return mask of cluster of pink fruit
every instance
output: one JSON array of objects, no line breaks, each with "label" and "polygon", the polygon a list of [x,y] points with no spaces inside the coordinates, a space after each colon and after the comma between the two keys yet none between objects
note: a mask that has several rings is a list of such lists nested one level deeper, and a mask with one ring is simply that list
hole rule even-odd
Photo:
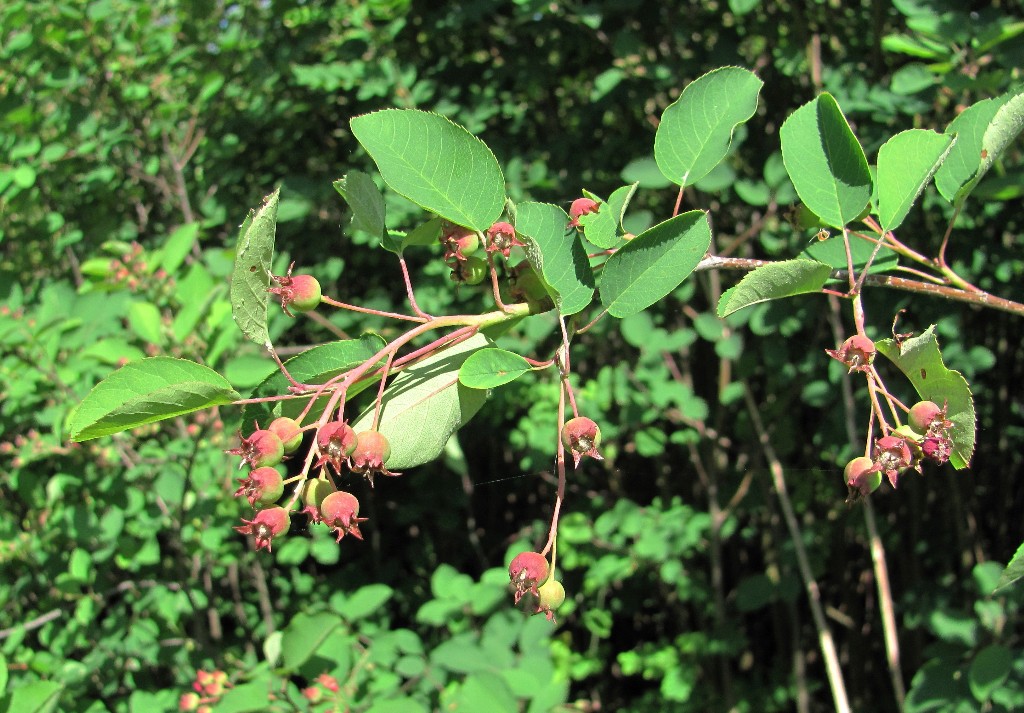
[{"label": "cluster of pink fruit", "polygon": [[[314,467],[320,470],[320,477],[306,479],[298,492],[304,506],[303,511],[314,524],[322,523],[336,533],[338,542],[347,534],[363,539],[358,525],[366,519],[358,517],[359,503],[355,496],[336,487],[325,466],[330,465],[339,478],[345,470],[365,476],[371,483],[375,475],[398,475],[387,470],[384,464],[390,455],[390,445],[385,437],[376,430],[368,430],[357,434],[346,422],[332,421],[317,430],[317,445],[321,457]],[[252,520],[242,519],[243,525],[235,528],[238,532],[254,536],[256,549],[266,548],[271,551],[273,538],[288,530],[294,499],[285,506],[277,505],[284,492],[285,481],[278,468],[286,456],[296,451],[302,443],[303,434],[299,424],[289,417],[278,417],[265,430],[258,427],[250,436],[240,438],[240,446],[226,452],[242,457],[242,467],[249,465],[250,471],[234,494],[238,497],[244,495],[257,512]]]},{"label": "cluster of pink fruit", "polygon": [[[895,489],[901,474],[912,468],[921,473],[921,463],[926,460],[939,464],[947,463],[953,451],[951,432],[954,424],[947,418],[947,406],[940,407],[932,401],[925,400],[916,403],[907,410],[907,423],[891,429],[884,427],[885,434],[871,444],[870,455],[855,457],[845,465],[844,476],[852,497],[866,496],[878,488],[884,474]],[[828,354],[848,366],[850,370],[863,372],[877,380],[872,364],[877,351],[874,342],[862,335],[856,335],[846,340],[837,350],[827,350]]]},{"label": "cluster of pink fruit", "polygon": [[228,680],[227,672],[219,670],[209,671],[199,670],[192,684],[194,690],[180,696],[178,707],[179,711],[199,713],[212,713],[213,709],[212,705],[216,703],[228,688],[232,685]]}]

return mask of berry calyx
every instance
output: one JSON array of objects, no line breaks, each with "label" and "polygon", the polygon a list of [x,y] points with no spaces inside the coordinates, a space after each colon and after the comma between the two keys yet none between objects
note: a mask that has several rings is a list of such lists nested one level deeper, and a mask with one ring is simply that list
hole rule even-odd
[{"label": "berry calyx", "polygon": [[299,424],[294,419],[287,417],[279,417],[270,423],[267,430],[274,432],[281,440],[283,444],[285,454],[291,454],[302,444],[302,435]]},{"label": "berry calyx", "polygon": [[584,417],[577,417],[565,422],[561,432],[561,440],[564,447],[570,450],[574,459],[574,464],[578,467],[580,461],[585,455],[599,460],[603,460],[597,449],[601,440],[601,431],[597,424],[591,419]]},{"label": "berry calyx", "polygon": [[509,222],[496,222],[486,231],[487,239],[487,252],[500,252],[507,259],[510,255],[510,251],[512,247],[523,247],[526,245],[517,238],[514,227]]},{"label": "berry calyx", "polygon": [[282,496],[284,489],[283,478],[276,468],[268,466],[264,466],[251,471],[247,477],[239,480],[241,486],[234,492],[234,498],[244,494],[252,507],[272,505]]},{"label": "berry calyx", "polygon": [[882,476],[881,470],[870,457],[860,456],[851,460],[844,469],[844,477],[852,495],[855,493],[859,496],[865,496],[877,489],[881,482]]},{"label": "berry calyx", "polygon": [[240,444],[237,448],[225,451],[229,454],[241,456],[242,460],[240,467],[247,464],[254,469],[266,466],[273,466],[278,464],[283,460],[284,452],[284,446],[278,435],[270,430],[258,429],[248,437],[243,437],[239,434]]},{"label": "berry calyx", "polygon": [[358,539],[363,539],[358,525],[368,518],[358,518],[359,503],[355,496],[345,491],[336,491],[326,496],[320,506],[321,521],[337,533],[337,543],[347,534],[350,534]]},{"label": "berry calyx", "polygon": [[442,226],[440,241],[445,248],[444,260],[454,259],[461,262],[478,250],[480,243],[478,234],[471,229],[444,221]]},{"label": "berry calyx", "polygon": [[848,366],[850,372],[857,371],[868,372],[877,351],[874,342],[865,336],[857,334],[849,338],[836,350],[825,350],[828,355]]},{"label": "berry calyx", "polygon": [[584,215],[598,211],[600,205],[595,201],[586,197],[576,199],[572,202],[569,212],[571,220],[569,224],[570,227],[580,227],[579,219]]},{"label": "berry calyx", "polygon": [[474,256],[470,256],[457,263],[452,266],[451,277],[454,282],[470,285],[477,285],[484,281],[489,273],[489,267],[486,261],[480,258]]},{"label": "berry calyx", "polygon": [[528,591],[539,598],[538,585],[546,580],[548,576],[548,562],[542,554],[528,551],[518,554],[512,561],[509,566],[510,581],[514,591],[514,601],[518,604],[521,599]]},{"label": "berry calyx", "polygon": [[326,497],[332,493],[336,492],[336,487],[325,478],[310,478],[303,483],[300,496],[304,506],[302,513],[309,515],[311,523],[315,524],[322,523],[321,506]]},{"label": "berry calyx", "polygon": [[562,584],[552,577],[539,586],[538,591],[538,601],[535,613],[545,613],[546,617],[549,621],[554,621],[554,613],[561,605],[564,601],[565,597],[565,591]]},{"label": "berry calyx", "polygon": [[367,430],[357,434],[355,447],[350,456],[351,468],[353,472],[365,475],[372,487],[374,476],[378,474],[388,476],[397,476],[402,474],[389,472],[385,465],[391,454],[391,448],[388,439],[377,430]]},{"label": "berry calyx", "polygon": [[912,462],[912,451],[904,438],[897,436],[889,435],[876,440],[873,449],[873,460],[876,465],[887,477],[895,489],[901,471],[911,466]]},{"label": "berry calyx", "polygon": [[271,275],[272,280],[277,283],[278,287],[269,288],[267,292],[280,296],[283,311],[290,316],[294,316],[290,310],[301,312],[307,312],[313,309],[322,301],[322,291],[319,282],[313,276],[302,274],[292,276],[292,270],[295,263],[291,263],[285,276],[277,276]]},{"label": "berry calyx", "polygon": [[243,525],[234,528],[238,533],[255,536],[255,547],[256,551],[265,547],[270,553],[272,550],[271,542],[274,536],[278,535],[287,530],[289,523],[289,513],[284,507],[272,507],[259,511],[252,520],[242,519]]},{"label": "berry calyx", "polygon": [[342,466],[356,448],[356,434],[350,425],[340,421],[336,421],[326,424],[320,428],[317,434],[317,442],[322,456],[314,467],[319,467],[326,463],[330,463],[334,468],[336,472],[340,474]]}]

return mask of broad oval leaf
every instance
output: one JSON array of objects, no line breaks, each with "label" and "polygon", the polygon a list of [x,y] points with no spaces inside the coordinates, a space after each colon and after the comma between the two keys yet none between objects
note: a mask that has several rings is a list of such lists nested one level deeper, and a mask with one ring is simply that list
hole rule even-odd
[{"label": "broad oval leaf", "polygon": [[274,250],[278,208],[280,197],[280,187],[266,198],[259,210],[251,210],[240,228],[230,289],[230,298],[233,318],[247,339],[263,346],[270,346],[267,328],[268,295],[267,290],[270,285],[270,271]]},{"label": "broad oval leaf", "polygon": [[515,230],[526,240],[525,250],[530,262],[555,292],[552,297],[560,313],[567,315],[575,314],[585,308],[592,301],[595,281],[585,250],[575,230],[568,228],[569,217],[559,206],[543,203],[527,202],[516,205]]},{"label": "broad oval leaf", "polygon": [[532,367],[526,359],[519,355],[506,350],[494,348],[485,348],[474,353],[465,361],[459,371],[459,381],[465,386],[476,389],[486,389],[495,388],[511,382],[530,371]]},{"label": "broad oval leaf", "polygon": [[948,369],[943,363],[933,325],[920,335],[906,340],[899,347],[893,339],[879,340],[876,344],[877,351],[893,362],[907,377],[923,400],[930,400],[941,406],[947,404],[947,419],[953,422],[950,434],[954,447],[949,462],[958,470],[968,467],[975,446],[976,430],[976,419],[972,395],[966,379],[958,372]]},{"label": "broad oval leaf", "polygon": [[802,202],[828,225],[837,228],[842,228],[861,214],[871,197],[872,187],[871,176],[863,150],[832,95],[824,93],[817,98],[799,108],[785,122],[779,131],[785,167]]},{"label": "broad oval leaf", "polygon": [[936,186],[942,196],[952,203],[962,203],[996,160],[1024,127],[1024,85],[1009,93],[1000,97],[980,101],[964,110],[946,129],[946,134],[955,134],[958,140],[935,176]]},{"label": "broad oval leaf", "polygon": [[604,249],[612,248],[622,241],[623,236],[622,221],[627,207],[640,183],[634,183],[615,190],[609,197],[607,201],[602,201],[585,190],[585,194],[601,203],[598,211],[581,216],[580,223],[586,239],[595,246]]},{"label": "broad oval leaf", "polygon": [[182,359],[167,357],[153,357],[130,363],[113,373],[95,386],[71,414],[68,426],[72,441],[84,441],[215,406],[227,404],[241,398],[226,379],[206,366]]},{"label": "broad oval leaf", "polygon": [[[384,391],[378,430],[390,441],[391,455],[386,464],[390,470],[400,471],[432,461],[441,454],[448,439],[482,407],[488,392],[463,386],[458,379],[459,368],[473,352],[493,344],[484,334],[478,334],[466,340],[436,353],[402,371]],[[357,432],[371,428],[375,408],[371,405],[352,425]]]},{"label": "broad oval leaf", "polygon": [[736,285],[724,292],[718,304],[717,313],[719,317],[725,317],[747,306],[771,300],[802,294],[819,292],[831,274],[832,268],[828,265],[813,260],[796,259],[766,264],[750,272]]},{"label": "broad oval leaf", "polygon": [[313,656],[320,646],[342,622],[336,614],[328,612],[321,612],[313,614],[298,612],[291,620],[283,633],[281,643],[281,652],[285,669],[294,672]]},{"label": "broad oval leaf", "polygon": [[462,127],[438,114],[412,109],[389,109],[355,117],[350,122],[352,132],[377,165],[385,182],[395,191],[424,208],[454,223],[482,231],[490,227],[501,214],[505,200],[503,175],[496,158],[485,144]]},{"label": "broad oval leaf", "polygon": [[[380,351],[387,344],[383,338],[375,334],[366,334],[358,339],[336,341],[311,348],[285,361],[285,365],[292,377],[301,383],[310,384],[324,383],[331,378],[361,365]],[[245,404],[241,420],[245,424],[256,422],[266,425],[277,415],[296,417],[306,406],[309,397],[298,397],[278,402],[266,402]],[[282,372],[277,370],[255,387],[251,395],[252,398],[286,395],[290,384]],[[357,386],[348,388],[347,397],[354,396],[367,386]],[[324,407],[329,397],[322,396],[320,401]],[[318,415],[317,403],[309,411]]]},{"label": "broad oval leaf", "polygon": [[901,224],[912,206],[948,153],[955,140],[953,136],[940,134],[933,131],[921,129],[909,129],[893,136],[879,149],[876,176],[876,184],[879,221],[883,231],[892,231]]},{"label": "broad oval leaf", "polygon": [[349,205],[352,211],[351,225],[353,229],[364,232],[379,240],[384,237],[386,229],[386,214],[384,198],[371,177],[362,171],[352,170],[341,179],[334,181],[333,186]]},{"label": "broad oval leaf", "polygon": [[674,183],[684,187],[694,184],[710,172],[728,153],[736,126],[747,121],[755,112],[762,81],[750,71],[737,67],[724,67],[712,71],[691,82],[663,114],[655,136],[655,159],[663,175]]},{"label": "broad oval leaf", "polygon": [[970,665],[968,673],[968,681],[972,693],[978,702],[986,702],[1003,686],[1010,673],[1016,658],[1007,647],[1000,644],[990,644],[977,653]]},{"label": "broad oval leaf", "polygon": [[[855,271],[863,269],[873,254],[875,255],[869,270],[870,273],[879,273],[891,270],[898,266],[898,254],[890,248],[882,246],[875,254],[875,244],[851,234],[849,238],[849,249]],[[814,240],[802,251],[800,257],[829,265],[834,269],[844,270],[848,268],[846,249],[842,235],[821,241]]]},{"label": "broad oval leaf", "polygon": [[650,228],[634,238],[608,259],[603,268],[600,289],[601,302],[612,316],[623,317],[642,311],[670,293],[689,276],[707,252],[711,239],[711,228],[704,211],[695,210],[674,217]]}]

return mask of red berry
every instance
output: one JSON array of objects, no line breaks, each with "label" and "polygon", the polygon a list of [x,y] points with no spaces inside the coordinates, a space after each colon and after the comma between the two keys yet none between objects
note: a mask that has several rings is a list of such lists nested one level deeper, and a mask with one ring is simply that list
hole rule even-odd
[{"label": "red berry", "polygon": [[359,539],[363,539],[358,524],[367,520],[358,517],[359,503],[355,496],[345,491],[336,491],[326,496],[320,506],[321,521],[337,533],[338,543],[346,534],[350,534]]},{"label": "red berry", "polygon": [[876,353],[876,348],[874,343],[866,337],[858,334],[849,338],[836,350],[826,350],[827,354],[848,366],[850,371],[868,371]]},{"label": "red berry", "polygon": [[287,530],[289,523],[289,513],[284,507],[271,507],[258,512],[253,520],[242,519],[243,525],[233,528],[240,533],[255,536],[255,547],[257,551],[264,547],[272,552],[271,542],[273,537]]},{"label": "red berry", "polygon": [[299,424],[293,419],[288,417],[280,417],[271,422],[267,429],[278,435],[283,444],[285,454],[293,453],[301,444],[302,440],[302,435]]},{"label": "red berry", "polygon": [[537,588],[539,584],[547,579],[548,571],[548,562],[542,554],[528,551],[518,554],[509,565],[509,573],[514,592],[515,601],[517,604],[525,593],[530,592],[539,597]]},{"label": "red berry", "polygon": [[254,508],[258,504],[262,506],[272,505],[282,496],[284,489],[282,476],[275,467],[265,466],[251,471],[247,477],[239,480],[241,485],[235,492],[233,496],[237,497],[244,494]]},{"label": "red berry", "polygon": [[391,454],[391,449],[388,439],[379,432],[374,430],[368,430],[357,434],[355,448],[351,455],[352,472],[364,474],[372,486],[374,476],[378,474],[389,476],[396,476],[401,474],[388,471],[385,465]]},{"label": "red berry", "polygon": [[355,448],[356,442],[356,435],[353,429],[346,423],[338,421],[325,424],[317,433],[317,442],[322,455],[315,467],[319,467],[325,463],[330,463],[339,474],[343,465]]},{"label": "red berry", "polygon": [[320,303],[322,296],[321,286],[315,278],[309,275],[292,275],[292,269],[295,263],[291,263],[285,276],[270,276],[279,285],[266,291],[278,295],[281,300],[282,308],[287,315],[294,316],[289,308],[301,312],[306,312],[312,310]]},{"label": "red berry", "polygon": [[925,457],[937,463],[942,464],[946,463],[949,459],[953,451],[953,445],[950,439],[941,435],[925,437],[921,447],[922,452]]},{"label": "red berry", "polygon": [[241,456],[243,462],[240,466],[247,464],[252,468],[277,465],[283,460],[284,448],[282,441],[273,431],[259,429],[255,431],[248,437],[240,437],[240,447],[226,451],[227,453]]},{"label": "red berry", "polygon": [[911,466],[912,462],[912,451],[903,437],[889,435],[876,440],[873,451],[873,460],[876,465],[888,478],[891,484],[895,489],[901,471]]},{"label": "red berry", "polygon": [[514,227],[510,223],[504,222],[496,222],[487,231],[487,252],[500,252],[505,258],[509,258],[511,247],[523,247],[524,243],[517,238]]},{"label": "red berry", "polygon": [[580,227],[579,218],[582,216],[590,213],[597,212],[599,208],[599,204],[592,199],[583,197],[585,198],[579,198],[573,201],[570,208],[569,213],[571,220],[569,224],[570,227]]},{"label": "red berry", "polygon": [[601,431],[597,424],[591,419],[584,417],[577,417],[565,422],[561,432],[561,440],[563,445],[572,452],[577,468],[582,457],[588,456],[599,460],[603,459],[597,449],[601,440]]},{"label": "red berry", "polygon": [[851,492],[855,492],[862,497],[874,491],[880,485],[882,476],[880,469],[871,458],[861,456],[853,459],[847,464],[844,470],[844,477]]},{"label": "red berry", "polygon": [[194,692],[189,692],[181,695],[179,699],[178,710],[182,712],[188,712],[197,710],[201,702],[200,696]]}]

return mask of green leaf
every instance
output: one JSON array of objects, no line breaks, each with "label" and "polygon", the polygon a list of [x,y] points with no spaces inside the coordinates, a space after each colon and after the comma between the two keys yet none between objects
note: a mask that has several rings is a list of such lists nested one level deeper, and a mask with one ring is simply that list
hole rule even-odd
[{"label": "green leaf", "polygon": [[162,320],[159,309],[152,302],[141,301],[130,304],[127,316],[129,325],[133,333],[145,342],[158,345],[163,345]]},{"label": "green leaf", "polygon": [[953,136],[940,134],[925,129],[911,129],[892,136],[879,150],[876,177],[879,221],[883,231],[892,231],[901,224],[912,206],[948,153],[955,140]]},{"label": "green leaf", "polygon": [[[848,266],[843,238],[839,236],[820,241],[815,240],[802,251],[800,257],[809,259],[829,265],[834,269],[846,270]],[[855,271],[862,269],[874,252],[875,244],[867,240],[861,239],[851,234],[849,238],[850,252]],[[878,273],[891,270],[898,265],[898,254],[889,248],[883,246],[874,257],[869,273]]]},{"label": "green leaf", "polygon": [[341,179],[334,181],[333,186],[349,205],[353,213],[351,223],[353,229],[366,233],[382,241],[386,233],[385,210],[384,197],[370,176],[362,171],[353,170]]},{"label": "green leaf", "polygon": [[946,134],[956,134],[957,141],[935,176],[935,183],[941,195],[952,203],[961,204],[1004,151],[1024,128],[1024,84],[1006,95],[997,98],[980,101],[963,111],[946,129]]},{"label": "green leaf", "polygon": [[266,681],[246,683],[229,688],[217,702],[216,707],[217,713],[259,713],[267,710],[268,704],[268,685]]},{"label": "green leaf", "polygon": [[392,598],[395,590],[384,584],[372,584],[361,587],[345,599],[343,605],[337,610],[346,621],[355,623],[369,616]]},{"label": "green leaf", "polygon": [[762,81],[750,71],[737,67],[724,67],[712,71],[691,82],[663,114],[655,136],[655,158],[662,173],[674,183],[683,187],[694,184],[710,172],[728,153],[736,126],[748,120],[755,112]]},{"label": "green leaf", "polygon": [[638,187],[638,183],[621,187],[613,192],[607,201],[602,200],[587,191],[583,193],[601,204],[598,211],[584,215],[580,219],[580,224],[583,229],[585,238],[595,246],[605,249],[611,248],[621,242],[623,236],[622,221],[627,207]]},{"label": "green leaf", "polygon": [[[343,340],[313,347],[285,361],[285,366],[294,379],[305,384],[321,384],[333,377],[361,365],[384,347],[386,342],[377,334],[366,334],[358,339]],[[258,398],[288,394],[289,381],[280,370],[276,370],[252,390],[251,398]],[[255,420],[266,426],[275,416],[275,402],[245,404],[242,416],[243,423],[250,424]],[[298,416],[308,401],[308,397],[291,399],[280,402],[280,415],[292,417]],[[369,381],[348,390],[347,397],[351,398],[369,385]],[[328,395],[320,398],[325,407]],[[319,413],[314,405],[310,412]]]},{"label": "green leaf", "polygon": [[350,123],[353,134],[374,160],[386,183],[395,191],[424,208],[454,223],[482,231],[490,227],[501,214],[505,200],[503,176],[496,158],[487,146],[464,128],[437,114],[416,110],[389,109],[353,118]]},{"label": "green leaf", "polygon": [[160,266],[169,274],[174,275],[191,251],[199,235],[200,223],[192,222],[180,226],[169,236],[161,251]]},{"label": "green leaf", "polygon": [[591,301],[594,291],[594,276],[585,251],[575,230],[568,228],[569,217],[559,206],[543,203],[527,202],[516,205],[516,231],[523,237],[526,244],[525,250],[531,264],[555,292],[552,297],[560,312],[565,315],[575,314],[585,308]]},{"label": "green leaf", "polygon": [[127,364],[96,385],[71,414],[68,426],[72,441],[84,441],[215,406],[227,404],[240,398],[228,381],[208,367],[182,359],[167,357],[154,357]]},{"label": "green leaf", "polygon": [[801,107],[788,118],[780,129],[780,135],[784,164],[802,203],[828,225],[841,228],[860,216],[872,195],[871,176],[863,150],[835,100],[830,94],[825,93]]},{"label": "green leaf", "polygon": [[968,673],[968,680],[971,691],[977,701],[982,702],[988,701],[996,691],[1002,687],[1009,675],[1014,659],[1009,649],[1001,644],[990,644],[979,652],[971,663]]},{"label": "green leaf", "polygon": [[704,211],[694,210],[674,217],[650,228],[634,238],[608,259],[604,266],[600,288],[601,301],[611,315],[620,318],[642,311],[670,293],[689,276],[707,252],[711,239],[711,228]]},{"label": "green leaf", "polygon": [[[487,397],[487,392],[466,387],[459,383],[458,372],[465,360],[475,351],[493,343],[481,333],[442,350],[402,371],[384,391],[378,430],[390,441],[391,455],[386,464],[390,470],[401,471],[433,460],[441,454],[448,439],[482,407]],[[370,428],[375,413],[372,405],[352,424],[357,433]]]},{"label": "green leaf", "polygon": [[456,691],[450,703],[445,706],[445,710],[454,713],[476,713],[482,711],[490,713],[516,713],[520,710],[518,702],[500,675],[491,671],[477,671],[468,675]]},{"label": "green leaf", "polygon": [[1024,578],[1024,543],[1022,543],[1003,572],[993,593],[994,594],[1005,588],[1017,583],[1020,579]]},{"label": "green leaf", "polygon": [[263,346],[270,346],[267,323],[268,288],[270,284],[270,271],[274,250],[280,187],[266,198],[259,210],[250,211],[239,232],[230,290],[230,297],[233,318],[247,339]]},{"label": "green leaf", "polygon": [[765,265],[750,272],[736,285],[724,292],[718,304],[717,315],[723,318],[747,306],[771,300],[802,294],[819,292],[831,274],[832,268],[828,265],[813,260],[795,259]]},{"label": "green leaf", "polygon": [[905,340],[899,347],[893,339],[887,339],[876,342],[877,350],[896,365],[912,383],[922,400],[930,400],[941,406],[947,404],[947,419],[954,423],[950,434],[954,448],[949,462],[958,470],[967,467],[974,451],[976,432],[975,410],[969,385],[960,373],[949,369],[944,365],[932,324],[922,335]]},{"label": "green leaf", "polygon": [[61,684],[53,681],[39,680],[15,688],[11,691],[9,701],[6,710],[12,713],[52,713],[57,710],[63,688]]},{"label": "green leaf", "polygon": [[410,246],[423,246],[425,247],[438,244],[441,228],[441,217],[435,217],[418,226],[408,233],[402,238],[401,245],[402,250]]},{"label": "green leaf", "polygon": [[474,353],[465,361],[459,371],[459,381],[465,386],[476,389],[486,389],[495,388],[511,382],[533,369],[525,358],[512,352],[495,348],[485,348]]},{"label": "green leaf", "polygon": [[317,649],[341,623],[341,619],[334,613],[324,612],[313,614],[301,612],[292,617],[290,622],[284,631],[281,644],[284,668],[290,671],[295,671],[300,667],[314,654]]}]

